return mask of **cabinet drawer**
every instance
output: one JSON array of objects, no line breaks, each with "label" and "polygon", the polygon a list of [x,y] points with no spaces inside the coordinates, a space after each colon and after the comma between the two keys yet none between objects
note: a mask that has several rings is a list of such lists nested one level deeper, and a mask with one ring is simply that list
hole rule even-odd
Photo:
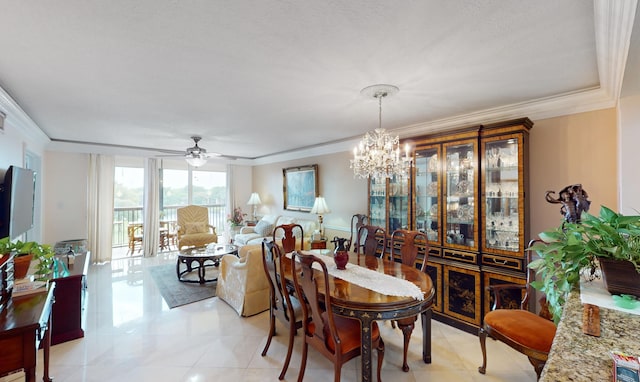
[{"label": "cabinet drawer", "polygon": [[515,270],[519,271],[523,271],[524,269],[523,259],[495,255],[489,254],[482,254],[482,264],[497,267]]},{"label": "cabinet drawer", "polygon": [[477,264],[477,254],[468,252],[456,251],[445,249],[443,257],[449,259],[460,261],[472,264]]},{"label": "cabinet drawer", "polygon": [[442,248],[438,247],[430,247],[429,250],[429,257],[442,257]]}]

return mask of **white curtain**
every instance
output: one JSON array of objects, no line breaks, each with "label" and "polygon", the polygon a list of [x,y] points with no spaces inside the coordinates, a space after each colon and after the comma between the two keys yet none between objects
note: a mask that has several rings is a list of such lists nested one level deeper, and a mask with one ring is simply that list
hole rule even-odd
[{"label": "white curtain", "polygon": [[151,257],[156,255],[159,245],[159,194],[160,190],[159,181],[159,171],[158,160],[154,158],[147,158],[145,162],[145,169],[144,173],[145,181],[145,187],[146,191],[144,196],[143,209],[144,218],[143,227],[144,232],[143,239],[143,252],[145,257]]},{"label": "white curtain", "polygon": [[[226,212],[225,216],[232,216],[234,207],[236,204],[236,198],[234,192],[234,175],[235,166],[228,164],[226,170],[226,181],[227,189]],[[225,227],[222,239],[224,243],[230,243],[233,238],[233,234],[230,223],[226,219],[223,226]]]},{"label": "white curtain", "polygon": [[227,193],[226,214],[228,215],[232,214],[233,210],[236,205],[236,198],[234,192],[235,187],[233,187],[234,183],[234,174],[235,166],[231,165],[227,165],[226,178],[227,189]]},{"label": "white curtain", "polygon": [[90,154],[89,159],[88,213],[88,243],[92,256],[94,262],[102,263],[111,261],[112,251],[113,209],[115,161],[113,157],[104,155],[94,154]]}]

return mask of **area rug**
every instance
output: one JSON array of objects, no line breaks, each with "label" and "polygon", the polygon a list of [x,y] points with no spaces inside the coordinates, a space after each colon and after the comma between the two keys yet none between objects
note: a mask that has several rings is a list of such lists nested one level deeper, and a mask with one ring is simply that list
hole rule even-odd
[{"label": "area rug", "polygon": [[[159,290],[160,293],[170,309],[210,298],[215,297],[216,287],[216,282],[208,282],[204,284],[181,282],[177,279],[175,264],[166,264],[164,265],[154,266],[147,269]],[[187,278],[197,279],[197,272],[192,272],[192,274],[186,274]],[[211,277],[208,272],[215,271],[217,274],[217,269],[215,270],[207,268],[207,277]]]}]

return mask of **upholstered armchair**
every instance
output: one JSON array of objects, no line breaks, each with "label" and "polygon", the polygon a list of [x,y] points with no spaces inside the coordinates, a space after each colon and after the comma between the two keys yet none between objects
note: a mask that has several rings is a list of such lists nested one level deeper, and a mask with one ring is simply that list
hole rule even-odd
[{"label": "upholstered armchair", "polygon": [[207,244],[217,242],[217,235],[214,227],[209,224],[208,217],[208,210],[206,207],[191,205],[177,209],[177,217],[178,229],[177,234],[178,244],[178,248],[195,246],[196,247],[201,247]]},{"label": "upholstered armchair", "polygon": [[251,316],[269,309],[270,307],[270,286],[263,266],[262,245],[247,245],[240,248],[238,256],[230,255],[223,256],[220,263],[218,280],[216,290],[216,295],[227,303],[241,316]]}]

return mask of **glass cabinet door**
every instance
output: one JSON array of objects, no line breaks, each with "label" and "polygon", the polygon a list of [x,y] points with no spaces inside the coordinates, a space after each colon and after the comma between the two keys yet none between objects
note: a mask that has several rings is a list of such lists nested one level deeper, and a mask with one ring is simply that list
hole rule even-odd
[{"label": "glass cabinet door", "polygon": [[416,230],[426,233],[428,240],[433,244],[440,244],[440,206],[438,203],[440,196],[441,173],[439,164],[440,152],[439,146],[434,146],[418,149],[415,154],[415,172],[414,177],[415,181],[414,200],[415,209],[414,216],[414,226]]},{"label": "glass cabinet door", "polygon": [[396,229],[408,229],[409,225],[409,176],[393,176],[389,181],[388,197],[389,201],[388,222],[387,230],[389,235]]},{"label": "glass cabinet door", "polygon": [[444,229],[444,238],[447,246],[470,250],[477,250],[478,232],[476,221],[477,212],[476,195],[477,188],[477,147],[475,139],[444,146],[445,165],[445,199],[446,205],[443,211],[445,224]]},{"label": "glass cabinet door", "polygon": [[485,139],[481,148],[484,154],[484,185],[483,196],[486,206],[483,213],[485,232],[484,231],[483,250],[490,252],[508,254],[521,253],[524,249],[523,228],[524,204],[519,202],[524,199],[520,167],[522,163],[522,136],[518,134]]},{"label": "glass cabinet door", "polygon": [[385,228],[386,218],[386,179],[377,180],[373,178],[370,178],[369,183],[369,224]]}]

